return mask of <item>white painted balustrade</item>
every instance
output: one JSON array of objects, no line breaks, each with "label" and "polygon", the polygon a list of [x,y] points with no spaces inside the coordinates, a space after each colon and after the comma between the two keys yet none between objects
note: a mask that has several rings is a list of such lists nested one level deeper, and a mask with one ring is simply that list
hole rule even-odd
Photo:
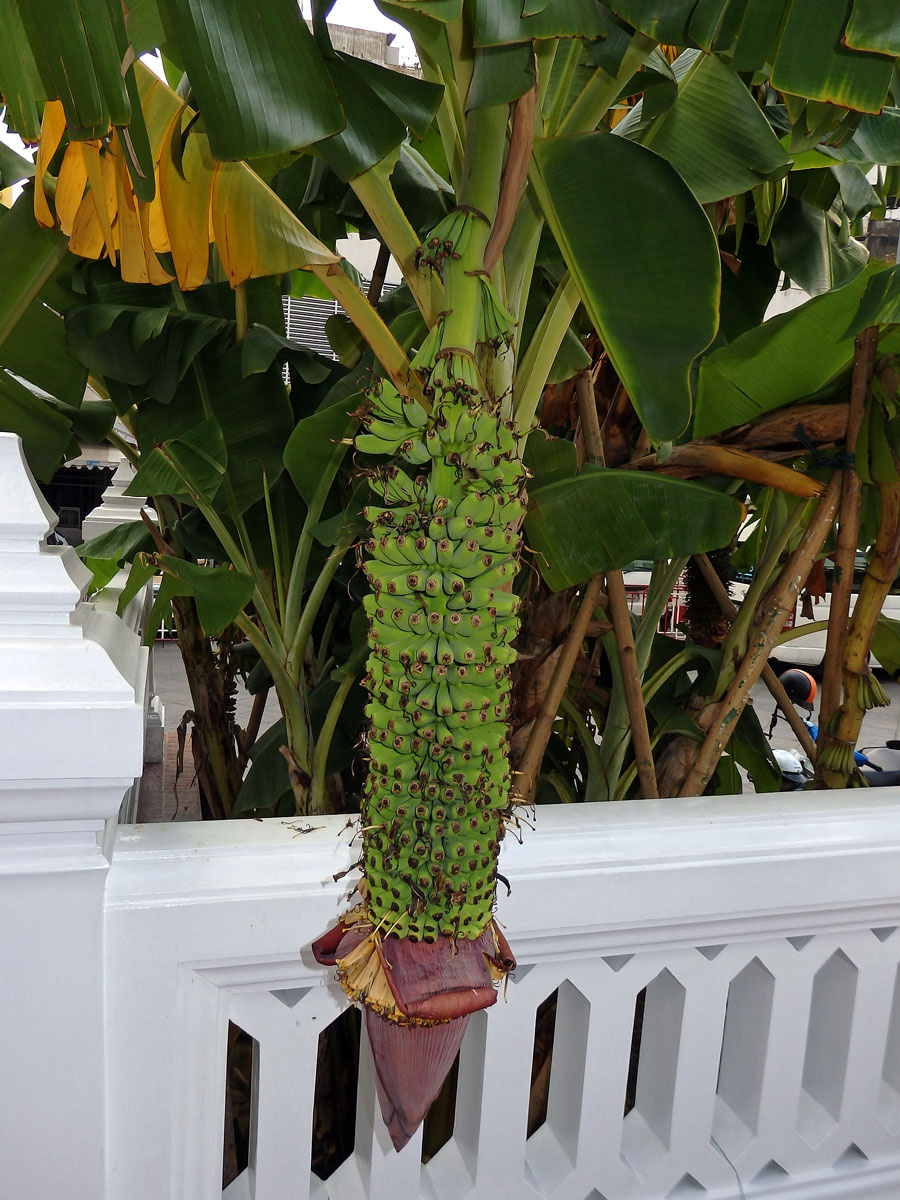
[{"label": "white painted balustrade", "polygon": [[[84,612],[64,628],[76,588],[54,573],[61,592],[38,635],[33,600],[16,591],[16,553],[56,573],[54,553],[36,549],[45,516],[11,498],[0,476],[0,864],[4,1050],[0,1116],[4,1169],[0,1195],[40,1200],[221,1200],[228,1027],[237,1026],[252,1038],[250,1165],[227,1189],[223,1200],[461,1200],[465,1197],[630,1200],[675,1197],[715,1200],[898,1200],[900,1192],[900,803],[884,791],[543,807],[522,846],[508,838],[501,868],[513,887],[499,908],[520,967],[495,1008],[472,1019],[461,1051],[452,1137],[425,1163],[420,1134],[397,1156],[379,1121],[367,1048],[359,1056],[354,1148],[326,1181],[310,1171],[319,1038],[346,1009],[340,990],[307,949],[342,910],[347,883],[331,879],[359,855],[344,818],[118,827],[108,869],[102,831],[139,764],[140,716],[122,673],[84,653],[89,622]],[[547,1114],[527,1136],[536,1014],[548,997],[556,996]],[[5,662],[30,638],[34,657],[57,662],[54,691],[18,689]],[[68,666],[72,646],[83,649],[85,675]],[[34,729],[12,725],[31,704]],[[80,728],[78,755],[68,738]]]}]

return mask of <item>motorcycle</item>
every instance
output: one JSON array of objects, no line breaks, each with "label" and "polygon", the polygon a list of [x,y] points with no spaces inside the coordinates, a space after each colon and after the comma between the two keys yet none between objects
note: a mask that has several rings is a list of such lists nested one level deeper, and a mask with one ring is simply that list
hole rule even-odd
[{"label": "motorcycle", "polygon": [[[867,747],[854,752],[854,760],[868,786],[873,787],[900,786],[900,739],[888,739],[883,746]],[[807,716],[800,713],[800,718],[815,743],[818,736],[818,726],[811,720],[817,689],[816,682],[810,674],[799,669],[792,669],[783,673],[779,678],[789,698],[796,708],[806,710]],[[773,755],[782,773],[781,791],[801,790],[813,779],[815,772],[808,758],[793,750],[773,749]],[[779,720],[786,719],[776,706],[767,735],[770,741]]]}]

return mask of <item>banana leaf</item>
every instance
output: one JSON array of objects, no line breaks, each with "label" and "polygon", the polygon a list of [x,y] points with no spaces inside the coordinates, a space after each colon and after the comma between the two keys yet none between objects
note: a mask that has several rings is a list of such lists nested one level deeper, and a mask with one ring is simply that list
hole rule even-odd
[{"label": "banana leaf", "polygon": [[580,475],[529,491],[530,507],[525,519],[525,534],[545,582],[554,591],[583,582],[598,572],[623,567],[637,558],[657,560],[688,555],[729,545],[740,523],[744,507],[733,498],[702,485],[637,471],[611,470],[586,466]]},{"label": "banana leaf", "polygon": [[536,142],[535,155],[545,190],[545,216],[602,341],[650,436],[659,442],[677,437],[689,423],[691,408],[689,376],[692,361],[713,339],[717,330],[720,277],[718,246],[708,218],[672,165],[645,148],[609,134],[597,133]]},{"label": "banana leaf", "polygon": [[706,356],[700,363],[693,436],[705,437],[752,420],[765,413],[810,396],[847,372],[852,364],[855,338],[850,328],[866,288],[882,269],[871,264],[849,283],[840,288],[810,300],[791,311],[774,317]]},{"label": "banana leaf", "polygon": [[[647,127],[640,138],[641,142],[671,162],[702,204],[745,191],[763,180],[778,178],[786,174],[790,167],[790,158],[758,105],[740,78],[714,55],[696,55],[691,52],[689,64],[680,73],[676,62],[676,75],[681,74],[677,96],[673,104]],[[624,121],[616,130],[627,132]]]}]

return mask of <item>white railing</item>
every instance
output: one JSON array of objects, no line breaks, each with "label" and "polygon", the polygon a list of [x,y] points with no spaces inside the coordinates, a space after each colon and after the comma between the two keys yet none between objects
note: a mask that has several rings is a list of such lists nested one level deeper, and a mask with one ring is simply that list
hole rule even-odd
[{"label": "white railing", "polygon": [[[250,1167],[225,1193],[228,1200],[523,1196],[615,1200],[677,1196],[738,1197],[757,1197],[895,1199],[900,1195],[900,999],[896,984],[900,944],[900,813],[892,797],[842,793],[543,808],[523,845],[507,844],[501,865],[513,888],[499,910],[520,965],[503,1001],[472,1020],[461,1053],[453,1136],[427,1164],[421,1162],[421,1134],[395,1155],[377,1116],[371,1068],[365,1047],[360,1062],[355,1150],[325,1183],[310,1172],[317,1038],[344,1011],[343,995],[307,949],[340,911],[345,888],[330,879],[351,860],[344,818],[323,818],[306,834],[306,822],[271,821],[119,829],[106,891],[107,1022],[110,1200],[210,1200],[221,1195],[227,1030],[230,1021],[255,1040]],[[558,990],[546,1121],[527,1138],[536,1010]]]},{"label": "white railing", "polygon": [[[896,1200],[900,1193],[900,802],[886,790],[543,807],[522,845],[507,841],[501,865],[513,888],[498,910],[520,964],[504,999],[471,1020],[459,1059],[452,1136],[424,1162],[421,1133],[395,1155],[377,1113],[369,1052],[347,1053],[356,1089],[355,1141],[326,1180],[311,1169],[320,1035],[346,1011],[339,987],[311,958],[308,946],[342,911],[346,886],[332,880],[359,853],[343,818],[117,827],[121,798],[140,769],[143,722],[136,635],[110,614],[78,602],[87,576],[70,549],[42,545],[50,517],[25,469],[17,439],[0,434],[0,849],[3,1075],[0,1097],[1,1196],[25,1200],[461,1200],[465,1197],[541,1197],[556,1200],[655,1200],[667,1197]],[[249,1167],[222,1191],[225,1086],[230,1025],[251,1037]],[[535,1105],[532,1077],[538,1010],[542,1046],[552,1043],[546,1108]]]}]

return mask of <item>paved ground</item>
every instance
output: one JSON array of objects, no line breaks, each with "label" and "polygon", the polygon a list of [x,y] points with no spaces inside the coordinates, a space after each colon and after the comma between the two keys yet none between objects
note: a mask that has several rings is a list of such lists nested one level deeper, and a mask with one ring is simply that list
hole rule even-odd
[{"label": "paved ground", "polygon": [[[165,707],[166,733],[164,739],[164,755],[162,763],[145,765],[139,801],[138,818],[144,822],[200,819],[200,807],[190,748],[190,736],[185,739],[183,769],[179,775],[177,768],[178,746],[177,729],[184,713],[193,707],[180,653],[176,642],[158,642],[153,649],[153,669],[154,689]],[[238,724],[245,727],[254,699],[239,685],[236,707]],[[280,711],[274,693],[270,693],[261,727],[263,731],[280,718]]]},{"label": "paved ground", "polygon": [[[869,746],[883,745],[887,739],[900,737],[898,726],[900,719],[900,685],[883,677],[880,681],[891,701],[890,707],[870,710],[864,718],[861,735],[858,744],[860,749]],[[774,706],[774,702],[764,685],[760,683],[753,690],[753,703],[765,732],[767,731]],[[775,748],[798,750],[796,740],[785,720],[779,719],[771,743]],[[815,705],[814,724],[818,719],[818,701]]]},{"label": "paved ground", "polygon": [[[175,732],[184,712],[191,708],[191,700],[178,646],[174,643],[157,643],[153,653],[154,686],[166,709],[166,729],[164,762],[146,766],[142,783],[138,818],[143,821],[195,820],[200,818],[199,803],[188,738],[185,746],[183,770],[176,783],[177,737]],[[883,680],[883,685],[892,702],[890,707],[871,711],[865,716],[859,747],[883,745],[886,739],[900,737],[900,686],[889,680]],[[768,730],[774,704],[765,686],[759,683],[753,692],[753,703],[764,730]],[[771,743],[777,748],[797,750],[796,740],[784,719],[778,721]],[[239,724],[246,724],[253,698],[239,687],[237,710]],[[281,715],[273,692],[267,703],[262,728],[268,728]]]}]

